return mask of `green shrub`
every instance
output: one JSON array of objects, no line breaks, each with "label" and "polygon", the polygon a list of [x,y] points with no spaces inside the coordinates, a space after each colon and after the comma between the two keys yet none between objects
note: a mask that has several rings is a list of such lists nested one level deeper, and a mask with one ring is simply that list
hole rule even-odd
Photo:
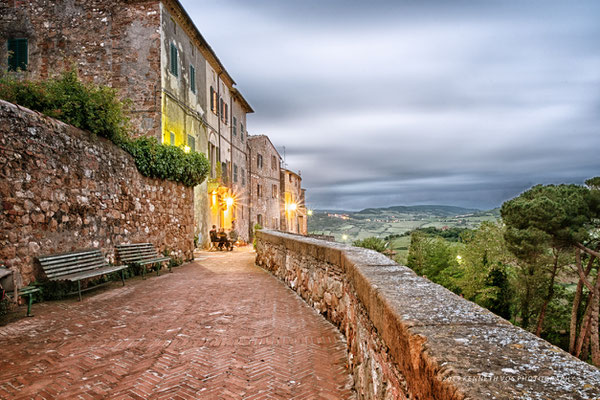
[{"label": "green shrub", "polygon": [[353,246],[365,248],[377,251],[383,253],[387,247],[387,243],[383,239],[375,237],[368,237],[362,240],[357,240],[352,243]]},{"label": "green shrub", "polygon": [[161,144],[154,138],[141,138],[134,140],[130,139],[131,128],[126,113],[131,101],[120,101],[114,88],[81,82],[74,67],[59,76],[43,81],[18,80],[11,74],[0,75],[0,98],[39,112],[95,134],[109,139],[123,148],[133,156],[137,167],[141,174],[150,177],[171,180],[192,187],[201,183],[205,180],[209,170],[209,163],[204,153],[186,153],[178,147]]},{"label": "green shrub", "polygon": [[256,232],[259,230],[261,230],[263,228],[260,224],[256,223],[253,228],[254,233],[253,238],[253,249],[256,250],[257,248]]},{"label": "green shrub", "polygon": [[34,283],[34,285],[40,288],[43,300],[58,300],[62,299],[66,297],[70,294],[77,291],[77,283],[68,281],[43,281]]},{"label": "green shrub", "polygon": [[154,138],[142,137],[134,140],[128,140],[122,143],[122,147],[133,156],[138,170],[144,175],[149,177],[172,180],[192,187],[201,183],[205,180],[209,170],[209,162],[204,154],[195,152],[185,153],[183,148],[161,144]]},{"label": "green shrub", "polygon": [[13,75],[5,75],[0,78],[0,98],[26,107],[111,140],[116,144],[128,136],[128,120],[125,114],[128,103],[122,103],[117,97],[117,91],[112,88],[79,81],[75,68],[70,68],[58,77],[37,82],[14,79]]},{"label": "green shrub", "polygon": [[8,312],[10,309],[10,302],[9,300],[6,296],[5,298],[0,300],[0,318],[4,317]]}]

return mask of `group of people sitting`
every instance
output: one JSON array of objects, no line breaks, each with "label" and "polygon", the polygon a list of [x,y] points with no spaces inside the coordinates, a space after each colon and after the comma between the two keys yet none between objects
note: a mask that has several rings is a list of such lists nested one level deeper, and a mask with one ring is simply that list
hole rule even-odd
[{"label": "group of people sitting", "polygon": [[224,228],[221,228],[217,231],[216,225],[213,225],[211,231],[209,232],[212,246],[219,250],[223,250],[225,249],[229,251],[233,250],[233,245],[237,242],[238,238],[238,233],[233,226],[229,233],[225,232]]}]

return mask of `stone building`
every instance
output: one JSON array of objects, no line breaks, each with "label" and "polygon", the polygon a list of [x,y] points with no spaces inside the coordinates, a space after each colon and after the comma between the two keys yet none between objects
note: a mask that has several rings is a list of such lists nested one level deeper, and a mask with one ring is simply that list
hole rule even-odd
[{"label": "stone building", "polygon": [[280,198],[281,192],[280,169],[281,157],[275,147],[266,135],[253,135],[248,137],[248,157],[249,161],[248,165],[250,177],[250,221],[251,225],[258,224],[265,228],[280,230]]},{"label": "stone building", "polygon": [[305,190],[301,186],[302,179],[300,174],[287,169],[282,168],[280,176],[281,180],[280,185],[281,189],[280,214],[280,219],[281,223],[280,228],[283,231],[305,235],[307,234],[307,211],[305,201]]},{"label": "stone building", "polygon": [[207,90],[209,109],[206,120],[208,128],[208,154],[211,165],[211,173],[208,188],[210,213],[210,224],[227,229],[235,228],[243,240],[249,241],[249,222],[248,205],[249,201],[248,186],[248,166],[246,118],[246,114],[254,111],[239,91],[235,88],[214,69],[209,65],[207,69]]},{"label": "stone building", "polygon": [[[205,244],[210,224],[230,227],[233,220],[248,221],[247,211],[242,204],[247,197],[243,191],[246,183],[239,177],[246,172],[241,166],[246,157],[246,113],[254,111],[235,86],[235,82],[177,0],[150,1],[146,0],[113,1],[103,0],[77,0],[57,2],[46,0],[17,1],[0,1],[0,69],[25,69],[19,74],[33,79],[46,78],[63,70],[70,65],[76,65],[82,79],[117,88],[121,97],[132,99],[131,120],[137,136],[153,136],[163,143],[181,146],[187,151],[198,151],[207,154],[211,163],[213,180],[194,188],[196,233]],[[227,206],[230,196],[238,196],[240,206]],[[240,185],[233,185],[236,177]]]}]

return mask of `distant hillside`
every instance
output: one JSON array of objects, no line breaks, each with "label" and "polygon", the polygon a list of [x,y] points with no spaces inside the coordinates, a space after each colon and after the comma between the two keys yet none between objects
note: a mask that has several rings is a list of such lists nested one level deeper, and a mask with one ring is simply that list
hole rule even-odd
[{"label": "distant hillside", "polygon": [[308,219],[308,226],[309,232],[336,236],[336,240],[349,242],[371,236],[375,236],[383,238],[389,235],[398,235],[419,228],[434,227],[438,228],[451,227],[474,228],[484,221],[493,221],[500,217],[499,209],[487,210],[482,210],[442,205],[418,205],[414,206],[397,206],[382,208],[368,208],[357,212],[334,210],[318,210]]},{"label": "distant hillside", "polygon": [[437,205],[418,205],[416,206],[395,206],[384,208],[368,208],[360,211],[355,214],[378,214],[392,212],[404,214],[426,214],[438,216],[450,216],[470,214],[481,212],[481,210],[475,209],[471,209],[453,206]]}]

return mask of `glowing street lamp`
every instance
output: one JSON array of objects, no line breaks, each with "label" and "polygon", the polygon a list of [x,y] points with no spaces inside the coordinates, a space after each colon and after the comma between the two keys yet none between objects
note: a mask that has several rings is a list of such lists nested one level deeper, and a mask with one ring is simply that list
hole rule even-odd
[{"label": "glowing street lamp", "polygon": [[312,216],[313,214],[313,210],[309,209],[308,211],[307,209],[307,214],[308,216]]},{"label": "glowing street lamp", "polygon": [[343,234],[342,236],[342,240],[345,241],[347,241],[348,237],[346,234]]},{"label": "glowing street lamp", "polygon": [[225,200],[225,202],[228,208],[232,207],[234,203],[234,199],[231,197],[227,197]]},{"label": "glowing street lamp", "polygon": [[289,210],[292,211],[296,211],[297,207],[297,204],[295,203],[291,203],[289,206]]},{"label": "glowing street lamp", "polygon": [[184,152],[186,153],[190,153],[191,149],[190,146],[186,145],[183,148]]}]

